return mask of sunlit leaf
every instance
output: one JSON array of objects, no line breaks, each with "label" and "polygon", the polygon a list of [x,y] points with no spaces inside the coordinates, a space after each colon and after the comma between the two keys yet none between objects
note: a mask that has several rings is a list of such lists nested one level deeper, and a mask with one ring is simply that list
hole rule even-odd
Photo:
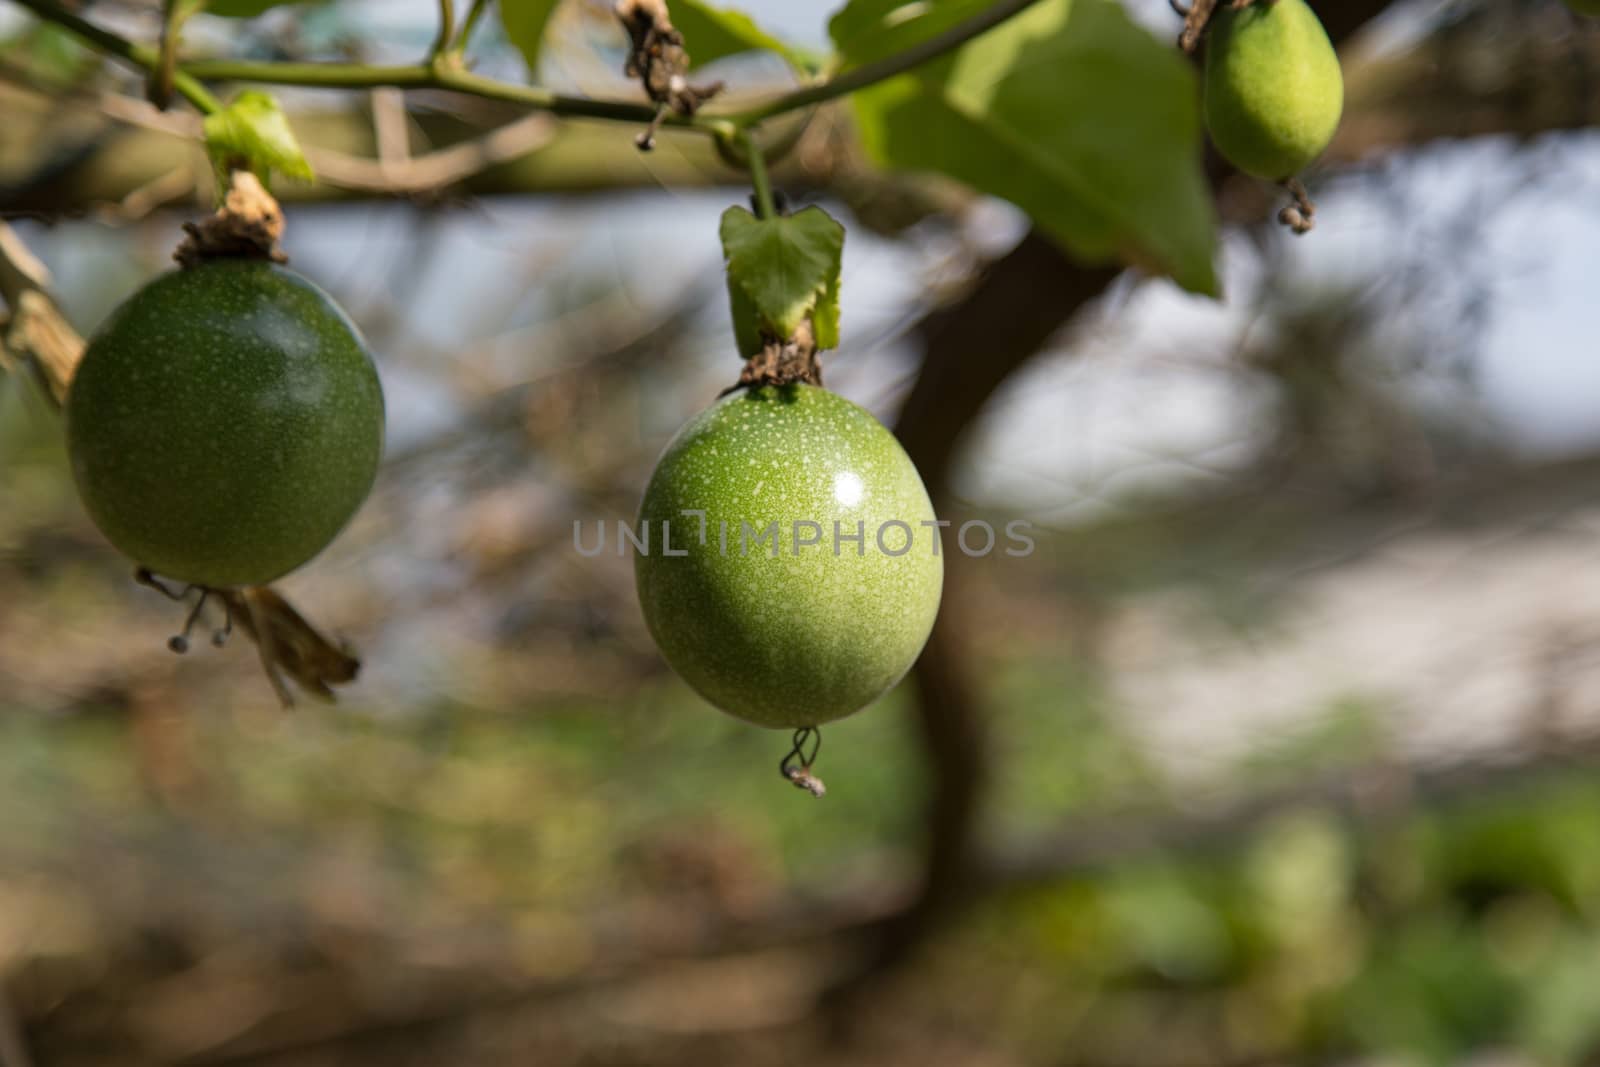
[{"label": "sunlit leaf", "polygon": [[233,99],[226,107],[204,119],[204,133],[208,152],[219,170],[241,160],[260,175],[275,170],[294,178],[312,180],[314,175],[283,112],[274,97],[259,90],[245,90]]},{"label": "sunlit leaf", "polygon": [[754,51],[770,51],[780,56],[797,70],[805,70],[814,65],[811,58],[759,27],[750,16],[741,11],[717,7],[699,0],[673,0],[670,9],[673,24],[682,34],[693,66],[698,67],[728,56]]},{"label": "sunlit leaf", "polygon": [[[854,106],[864,145],[887,168],[941,172],[1017,205],[1072,252],[1090,260],[1118,259],[1171,277],[1192,291],[1215,294],[1215,225],[1211,196],[1200,165],[1201,137],[1196,79],[1184,58],[1133,23],[1115,0],[1045,0],[977,38],[950,56],[854,95]],[[883,0],[859,0],[834,19],[831,28],[848,65],[871,61],[970,16],[971,0],[898,4]]]},{"label": "sunlit leaf", "polygon": [[726,259],[730,301],[741,352],[748,356],[760,351],[763,335],[783,339],[791,337],[800,324],[810,317],[818,349],[838,345],[838,291],[845,229],[819,207],[810,206],[790,216],[760,219],[741,207],[729,208],[722,217],[720,232]]},{"label": "sunlit leaf", "polygon": [[852,0],[829,21],[829,33],[845,67],[858,66],[900,52],[981,13],[991,5],[994,0]]},{"label": "sunlit leaf", "polygon": [[499,0],[499,8],[502,25],[509,39],[523,55],[530,77],[537,77],[539,59],[547,26],[559,0]]}]

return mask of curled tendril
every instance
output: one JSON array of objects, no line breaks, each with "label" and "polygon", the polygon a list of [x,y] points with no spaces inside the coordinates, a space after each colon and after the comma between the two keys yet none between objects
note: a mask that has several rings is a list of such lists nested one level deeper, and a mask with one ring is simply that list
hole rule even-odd
[{"label": "curled tendril", "polygon": [[[822,780],[810,772],[820,752],[821,740],[820,727],[802,727],[794,732],[791,750],[780,761],[779,771],[785,780],[816,797],[824,796],[826,790]],[[809,743],[810,747],[809,756],[806,751]]]}]

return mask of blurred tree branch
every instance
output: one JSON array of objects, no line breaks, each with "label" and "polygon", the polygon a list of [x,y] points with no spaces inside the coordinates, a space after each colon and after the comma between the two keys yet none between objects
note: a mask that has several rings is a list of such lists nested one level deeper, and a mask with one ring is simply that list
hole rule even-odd
[{"label": "blurred tree branch", "polygon": [[[923,340],[923,364],[895,427],[939,507],[947,506],[951,467],[963,436],[995,390],[1087,305],[1093,303],[1121,273],[1120,268],[1082,266],[1037,230],[1031,232],[1009,253],[994,263],[961,301],[929,314],[917,331]],[[862,990],[882,974],[905,964],[979,881],[973,858],[985,768],[985,736],[975,688],[967,679],[962,643],[949,636],[961,613],[959,594],[960,556],[952,554],[947,565],[950,581],[933,638],[916,665],[918,733],[929,756],[931,776],[927,806],[927,850],[920,894],[909,910],[890,924],[862,970],[846,978],[833,996],[845,1023]],[[1391,0],[1355,0],[1328,10],[1324,23],[1338,45],[1389,6]],[[1218,184],[1227,172],[1213,156],[1212,173]]]}]

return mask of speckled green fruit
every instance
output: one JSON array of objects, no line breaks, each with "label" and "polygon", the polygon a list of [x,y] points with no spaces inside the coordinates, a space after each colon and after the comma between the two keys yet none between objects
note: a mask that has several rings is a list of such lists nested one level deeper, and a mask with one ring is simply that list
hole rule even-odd
[{"label": "speckled green fruit", "polygon": [[1600,16],[1600,0],[1566,0],[1567,7],[1576,13],[1588,16]]},{"label": "speckled green fruit", "polygon": [[1208,131],[1219,152],[1242,171],[1267,180],[1283,180],[1300,172],[1324,151],[1337,129],[1343,106],[1343,84],[1338,58],[1320,21],[1303,0],[1262,0],[1238,11],[1221,4],[1212,22],[1206,47],[1204,102]]},{"label": "speckled green fruit", "polygon": [[260,261],[220,260],[158,277],[119,306],[91,339],[69,391],[65,410],[69,452],[78,489],[91,517],[114,546],[134,561],[173,579],[215,587],[265,584],[287,573],[317,554],[350,519],[371,488],[383,449],[384,403],[375,366],[354,324],[322,290],[291,271]]},{"label": "speckled green fruit", "polygon": [[878,699],[907,672],[926,641],[939,605],[943,573],[932,506],[920,477],[898,442],[871,414],[825,389],[800,385],[740,392],[722,400],[685,425],[663,454],[646,490],[638,519],[652,537],[648,554],[635,552],[638,593],[649,629],[671,666],[710,703],[749,722],[778,729],[817,725],[847,716]]}]

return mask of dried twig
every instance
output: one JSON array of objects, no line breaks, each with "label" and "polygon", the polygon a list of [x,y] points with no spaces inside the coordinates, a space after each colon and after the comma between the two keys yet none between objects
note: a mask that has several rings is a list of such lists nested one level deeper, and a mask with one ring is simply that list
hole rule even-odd
[{"label": "dried twig", "polygon": [[630,37],[630,52],[624,68],[626,76],[639,79],[649,97],[657,106],[655,117],[635,140],[641,151],[652,150],[656,131],[662,119],[669,111],[684,116],[693,116],[703,104],[722,90],[724,83],[716,82],[699,86],[691,85],[686,78],[691,63],[681,33],[672,26],[665,0],[617,0],[614,10]]}]

